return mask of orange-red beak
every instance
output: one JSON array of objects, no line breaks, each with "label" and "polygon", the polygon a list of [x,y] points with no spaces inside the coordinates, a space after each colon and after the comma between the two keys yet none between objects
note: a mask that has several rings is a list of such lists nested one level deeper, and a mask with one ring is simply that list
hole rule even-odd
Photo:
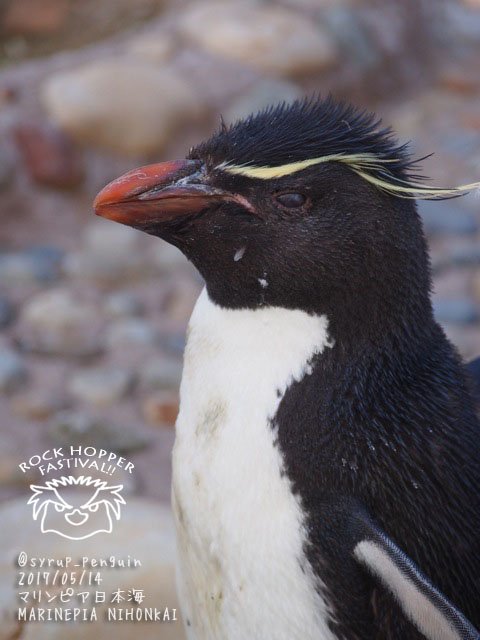
[{"label": "orange-red beak", "polygon": [[178,160],[144,166],[129,172],[111,182],[99,192],[94,202],[95,214],[131,226],[140,226],[155,222],[167,222],[186,215],[194,215],[211,206],[213,202],[223,199],[228,199],[229,195],[202,182],[202,163],[195,160]]}]

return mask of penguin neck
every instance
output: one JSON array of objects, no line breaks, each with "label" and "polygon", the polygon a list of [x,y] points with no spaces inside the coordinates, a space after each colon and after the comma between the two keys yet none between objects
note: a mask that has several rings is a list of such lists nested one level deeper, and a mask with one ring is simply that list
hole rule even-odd
[{"label": "penguin neck", "polygon": [[377,294],[369,299],[368,292],[364,292],[361,301],[355,298],[350,304],[341,301],[328,305],[323,313],[329,318],[330,333],[337,345],[347,352],[353,353],[368,350],[375,352],[382,351],[386,348],[394,348],[399,352],[413,349],[430,338],[437,330],[428,293],[411,295],[407,292],[400,292],[398,296],[380,298]]},{"label": "penguin neck", "polygon": [[393,349],[399,353],[411,351],[430,340],[432,335],[437,335],[438,327],[434,320],[428,293],[422,295],[410,295],[406,292],[400,294],[393,299],[373,297],[369,299],[368,292],[363,292],[361,302],[354,298],[349,302],[341,295],[326,304],[313,301],[305,309],[287,303],[280,305],[267,305],[254,308],[246,307],[232,307],[221,304],[207,292],[207,288],[204,293],[215,307],[227,311],[248,312],[244,316],[260,319],[272,309],[282,310],[286,313],[291,312],[303,313],[312,317],[324,318],[328,323],[328,334],[337,347],[347,356],[355,357],[357,353],[364,354],[369,351],[373,356],[384,351]]}]

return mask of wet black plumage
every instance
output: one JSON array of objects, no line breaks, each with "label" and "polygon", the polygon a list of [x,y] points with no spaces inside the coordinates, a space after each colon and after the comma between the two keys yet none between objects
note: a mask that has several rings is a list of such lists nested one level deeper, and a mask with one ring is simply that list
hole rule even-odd
[{"label": "wet black plumage", "polygon": [[268,108],[230,126],[223,124],[217,133],[208,140],[191,151],[190,157],[207,157],[213,165],[226,161],[238,165],[249,164],[274,166],[321,156],[343,153],[349,154],[371,152],[377,157],[391,161],[390,171],[399,178],[404,178],[406,170],[413,167],[417,162],[408,155],[408,144],[398,144],[391,128],[381,126],[381,122],[373,113],[359,110],[347,103],[337,102],[331,97],[323,101],[312,97],[289,104],[283,103]]},{"label": "wet black plumage", "polygon": [[[269,183],[235,176],[243,192],[285,189],[313,191],[319,202],[315,230],[310,228],[307,247],[292,229],[292,221],[276,220],[263,240],[266,246],[277,234],[304,254],[288,260],[288,248],[277,261],[279,268],[277,288],[271,269],[269,290],[263,303],[290,306],[328,315],[335,346],[316,360],[312,375],[289,388],[273,421],[287,472],[307,511],[310,530],[309,557],[333,595],[337,620],[335,628],[341,638],[423,638],[397,611],[388,594],[359,579],[357,567],[338,572],[338,528],[325,534],[325,513],[336,510],[340,495],[360,502],[385,530],[476,626],[480,628],[480,428],[475,412],[471,381],[459,357],[433,318],[429,296],[431,282],[426,246],[415,204],[383,193],[335,162],[328,167],[315,167]],[[398,145],[390,129],[380,128],[376,117],[330,100],[325,102],[307,101],[274,107],[222,131],[191,154],[217,165],[223,163],[275,166],[322,155],[365,153],[391,160],[388,171],[399,180],[406,180],[415,166],[405,145]],[[234,295],[218,293],[220,303],[231,306]],[[205,273],[207,283],[217,280],[212,274]],[[244,297],[243,304],[255,304]]]},{"label": "wet black plumage", "polygon": [[[392,640],[424,638],[388,591],[356,561],[351,552],[362,535],[368,535],[370,519],[410,557],[432,584],[480,629],[480,427],[475,411],[475,382],[433,317],[430,298],[431,280],[427,246],[415,203],[378,188],[346,163],[329,161],[268,180],[228,172],[228,166],[273,167],[321,156],[369,154],[387,163],[368,167],[369,175],[400,185],[419,178],[406,146],[397,143],[390,129],[381,128],[375,117],[334,101],[313,99],[270,108],[230,127],[223,126],[212,138],[189,152],[195,169],[189,181],[236,197],[214,201],[199,212],[163,221],[132,224],[177,245],[202,273],[211,300],[226,308],[284,307],[327,316],[333,347],[313,359],[311,373],[288,388],[271,423],[293,491],[301,498],[308,535],[305,551],[309,563],[326,587],[325,596],[334,613],[330,625],[337,637],[346,640]],[[303,205],[284,207],[277,196],[291,193],[302,194]],[[475,630],[469,630],[451,638],[477,638]],[[258,286],[261,273],[268,277],[268,287]],[[232,259],[243,246],[242,260]]]}]

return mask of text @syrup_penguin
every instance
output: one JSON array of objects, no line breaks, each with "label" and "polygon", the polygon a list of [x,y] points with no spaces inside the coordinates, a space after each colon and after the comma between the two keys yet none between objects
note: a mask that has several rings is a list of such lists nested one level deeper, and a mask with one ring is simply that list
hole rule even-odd
[{"label": "text @syrup_penguin", "polygon": [[166,605],[149,606],[149,595],[146,590],[135,585],[134,574],[131,578],[132,586],[125,588],[112,588],[105,585],[105,571],[120,569],[134,570],[142,566],[142,562],[137,558],[129,555],[122,557],[113,556],[99,558],[87,556],[78,557],[66,556],[62,558],[42,556],[30,556],[23,550],[18,556],[16,563],[19,568],[16,579],[17,593],[19,604],[15,613],[16,620],[22,622],[91,622],[101,620],[105,622],[151,622],[170,623],[178,621],[177,609]]}]

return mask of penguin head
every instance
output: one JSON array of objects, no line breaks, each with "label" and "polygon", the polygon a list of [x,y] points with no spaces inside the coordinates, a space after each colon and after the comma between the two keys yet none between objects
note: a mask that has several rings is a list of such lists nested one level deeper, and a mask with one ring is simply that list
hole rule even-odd
[{"label": "penguin head", "polygon": [[351,309],[352,314],[381,314],[393,298],[402,300],[402,306],[429,307],[429,266],[421,224],[416,212],[414,198],[448,196],[451,192],[423,187],[412,174],[415,165],[404,146],[398,146],[390,129],[382,128],[375,116],[329,98],[303,100],[270,108],[228,127],[224,125],[208,140],[190,151],[187,159],[150,165],[130,172],[107,185],[98,195],[94,204],[97,214],[155,235],[178,247],[203,275],[211,300],[227,308],[255,308],[266,305],[300,309],[314,313]]}]

